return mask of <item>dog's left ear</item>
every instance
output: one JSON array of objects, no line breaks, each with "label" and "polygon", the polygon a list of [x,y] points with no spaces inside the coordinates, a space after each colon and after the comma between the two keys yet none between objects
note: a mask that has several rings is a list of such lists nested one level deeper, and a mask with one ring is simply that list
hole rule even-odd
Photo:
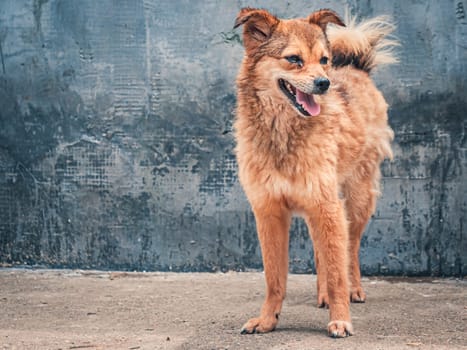
[{"label": "dog's left ear", "polygon": [[325,31],[328,23],[333,23],[345,27],[345,25],[341,18],[333,11],[328,9],[324,9],[311,13],[308,18],[308,22],[311,23],[315,24],[321,27],[323,31]]}]

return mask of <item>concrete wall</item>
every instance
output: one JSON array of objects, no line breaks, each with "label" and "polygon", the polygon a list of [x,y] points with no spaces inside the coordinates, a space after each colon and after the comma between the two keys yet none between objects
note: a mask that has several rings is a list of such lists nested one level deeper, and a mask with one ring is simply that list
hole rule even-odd
[{"label": "concrete wall", "polygon": [[[231,31],[235,17],[242,6],[265,7],[281,17],[305,15],[320,7],[331,7],[343,15],[345,7],[358,16],[392,15],[398,23],[400,65],[378,71],[374,77],[391,105],[390,122],[396,132],[394,161],[383,163],[383,195],[362,243],[362,270],[367,274],[466,275],[467,260],[466,213],[467,117],[467,1],[368,0],[286,1],[79,0],[1,0],[0,11],[0,262],[4,264],[36,264],[44,266],[116,269],[205,271],[262,267],[253,216],[237,179],[237,168],[233,152],[232,122],[235,104],[235,77],[243,54],[238,31]],[[302,272],[313,270],[312,249],[305,226],[298,218],[293,224],[290,245],[291,271]]]}]

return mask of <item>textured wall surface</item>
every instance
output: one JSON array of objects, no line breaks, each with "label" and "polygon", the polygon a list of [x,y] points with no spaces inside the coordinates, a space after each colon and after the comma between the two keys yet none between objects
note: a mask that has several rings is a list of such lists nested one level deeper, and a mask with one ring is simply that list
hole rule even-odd
[{"label": "textured wall surface", "polygon": [[[266,7],[280,17],[304,16],[324,6],[363,17],[391,14],[398,23],[400,64],[377,71],[373,76],[390,104],[390,122],[396,133],[394,162],[383,164],[383,195],[362,242],[361,260],[364,274],[389,274],[466,275],[467,267],[466,205],[467,197],[467,1],[438,1],[396,0],[392,1],[350,0],[309,1],[137,0],[1,0],[0,11],[0,263],[84,268],[205,271],[262,267],[253,216],[237,179],[237,168],[233,152],[232,122],[235,105],[235,77],[243,55],[239,32],[231,30],[236,14],[242,6]],[[314,270],[311,242],[302,220],[295,219],[291,232],[290,267],[295,272]]]}]

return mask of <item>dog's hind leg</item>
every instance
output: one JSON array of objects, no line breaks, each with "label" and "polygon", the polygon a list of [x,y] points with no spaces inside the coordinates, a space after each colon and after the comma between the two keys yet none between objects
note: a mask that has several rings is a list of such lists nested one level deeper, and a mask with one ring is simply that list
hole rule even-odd
[{"label": "dog's hind leg", "polygon": [[270,201],[263,202],[259,208],[252,205],[256,220],[259,241],[260,241],[266,284],[266,297],[262,307],[260,316],[249,320],[242,328],[241,333],[264,333],[274,330],[278,322],[279,316],[286,291],[286,286],[288,270],[288,260],[289,228],[291,220],[291,213],[279,202]]},{"label": "dog's hind leg", "polygon": [[[377,195],[378,191],[375,188],[375,178],[379,179],[379,170],[376,170],[374,176],[365,176],[364,179],[354,177],[345,184],[343,188],[344,197],[346,198],[346,210],[349,228],[349,269],[350,291],[350,301],[356,303],[362,303],[366,301],[366,296],[361,284],[361,277],[359,259],[360,242],[366,226],[375,209]],[[368,171],[363,173],[368,175]]]}]

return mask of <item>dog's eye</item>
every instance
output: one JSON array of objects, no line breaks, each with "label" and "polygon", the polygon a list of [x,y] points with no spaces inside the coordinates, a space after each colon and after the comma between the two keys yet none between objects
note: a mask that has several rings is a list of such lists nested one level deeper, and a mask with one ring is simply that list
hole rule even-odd
[{"label": "dog's eye", "polygon": [[320,59],[319,63],[320,61],[320,64],[325,65],[328,63],[328,57],[324,56]]},{"label": "dog's eye", "polygon": [[285,59],[290,63],[295,64],[301,67],[303,66],[303,62],[299,55],[292,55],[290,56],[286,56]]}]

